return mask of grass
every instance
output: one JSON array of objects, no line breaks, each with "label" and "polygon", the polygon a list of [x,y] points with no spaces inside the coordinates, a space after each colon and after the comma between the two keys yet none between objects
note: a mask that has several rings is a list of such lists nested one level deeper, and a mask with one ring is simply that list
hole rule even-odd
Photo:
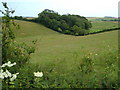
[{"label": "grass", "polygon": [[102,31],[106,29],[111,29],[118,28],[118,22],[116,21],[92,21],[92,28],[90,29],[90,33],[95,32]]},{"label": "grass", "polygon": [[[22,41],[27,43],[30,44],[32,40],[37,40],[36,51],[36,53],[31,57],[34,59],[32,63],[36,62],[40,62],[45,60],[46,61],[50,59],[57,59],[54,57],[60,57],[58,58],[65,57],[70,58],[67,56],[72,56],[67,54],[70,54],[74,52],[85,53],[89,52],[93,52],[93,50],[95,54],[96,53],[105,49],[108,45],[112,48],[117,48],[117,31],[114,31],[102,33],[94,35],[82,36],[77,36],[79,37],[68,35],[66,35],[60,34],[49,29],[41,25],[34,23],[22,21],[18,22],[21,24],[21,30],[16,31],[17,39],[18,41],[22,42]],[[113,36],[115,37],[112,37]]]},{"label": "grass", "polygon": [[[47,83],[48,87],[95,87],[93,73],[88,74],[90,75],[84,74],[85,75],[83,78],[79,67],[83,62],[84,64],[84,59],[86,60],[90,58],[95,65],[94,68],[96,70],[97,76],[97,80],[99,81],[96,81],[98,85],[102,85],[102,82],[106,79],[102,80],[104,76],[103,76],[106,71],[106,63],[111,62],[109,61],[115,62],[116,67],[114,68],[117,68],[117,59],[118,39],[118,31],[111,31],[92,35],[82,36],[75,36],[60,34],[43,26],[42,25],[30,22],[22,21],[17,21],[18,25],[19,23],[21,28],[22,29],[15,31],[16,37],[17,35],[16,41],[20,42],[24,42],[28,44],[29,45],[31,45],[31,41],[36,40],[37,40],[36,49],[35,53],[31,55],[30,64],[33,65],[37,65],[44,74],[49,80],[46,80],[46,78],[45,79],[44,83]],[[94,23],[92,30],[93,29],[94,30],[99,28],[100,29],[107,28],[111,26],[111,22],[101,22],[97,23]],[[114,80],[116,80],[117,76],[116,72],[111,71],[114,72],[107,78],[113,77],[110,82],[108,78],[108,80],[111,84],[111,82],[115,83]],[[80,81],[83,80],[84,84],[80,86]],[[103,86],[95,86],[98,87],[105,87]],[[112,21],[112,26],[114,26],[114,24]],[[33,67],[31,67],[31,71]],[[108,71],[111,70],[110,68]],[[78,84],[76,83],[79,82]]]},{"label": "grass", "polygon": [[119,19],[117,18],[113,17],[115,18],[111,17],[112,18],[108,17],[110,18],[106,17],[87,17],[88,20],[93,21],[115,21]]}]

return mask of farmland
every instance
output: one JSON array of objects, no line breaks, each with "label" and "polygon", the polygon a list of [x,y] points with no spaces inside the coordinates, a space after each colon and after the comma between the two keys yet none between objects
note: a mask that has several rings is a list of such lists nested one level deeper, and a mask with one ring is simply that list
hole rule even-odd
[{"label": "farmland", "polygon": [[106,29],[111,29],[118,28],[118,22],[116,21],[93,21],[92,24],[94,26],[90,29],[90,33],[95,32],[102,31]]},{"label": "farmland", "polygon": [[[22,21],[17,22],[20,23],[21,27],[21,30],[18,30],[16,31],[17,39],[18,40],[22,42],[22,41],[27,43],[30,44],[30,42],[34,40],[38,40],[37,43],[37,52],[36,50],[37,56],[42,56],[43,56],[42,54],[44,54],[49,56],[47,57],[51,56],[50,54],[52,54],[54,56],[58,56],[58,57],[63,54],[64,55],[65,55],[64,53],[74,52],[76,51],[81,52],[81,50],[85,50],[87,51],[85,52],[92,50],[96,53],[100,50],[101,51],[109,45],[117,48],[117,31],[114,31],[97,34],[96,35],[80,36],[77,37],[77,36],[66,35],[60,34],[45,27],[41,25],[34,23]],[[45,57],[39,58],[41,57],[37,57],[40,59],[38,60],[33,60],[36,61],[41,61],[42,59],[43,58],[47,58],[46,55]],[[95,28],[98,26],[96,24],[96,27],[92,27]],[[98,27],[101,29],[101,26]],[[54,57],[51,58],[54,59]],[[99,23],[98,25],[100,25]],[[82,51],[84,52],[86,51]],[[40,54],[38,53],[42,53]],[[48,54],[46,54],[47,52]],[[50,59],[49,57],[48,59]],[[109,26],[109,23],[108,24]],[[115,37],[112,37],[113,36]],[[56,53],[57,52],[59,53]],[[44,59],[43,60],[44,62]]]},{"label": "farmland", "polygon": [[[26,76],[30,69],[31,72],[37,70],[34,66],[38,65],[37,71],[38,70],[43,72],[45,76],[42,80],[43,87],[61,87],[65,88],[76,87],[82,87],[80,88],[87,87],[116,87],[117,78],[117,63],[118,55],[117,57],[118,47],[118,30],[101,33],[92,35],[82,36],[77,36],[67,35],[61,34],[45,27],[39,24],[23,21],[15,21],[21,26],[20,30],[15,30],[15,35],[17,36],[16,41],[19,42],[24,42],[31,46],[31,41],[36,40],[37,40],[36,46],[36,50],[34,54],[32,54],[30,60],[29,65],[26,65],[25,68],[28,68],[26,72],[20,72],[25,73]],[[100,30],[108,28],[117,27],[117,23],[111,22],[93,22],[93,26],[90,31],[98,29]],[[87,74],[86,75],[83,69],[81,72],[81,66],[82,64],[85,70],[86,70]],[[88,64],[87,61],[90,61],[91,65]],[[92,67],[91,71],[88,70]]]},{"label": "farmland", "polygon": [[[20,7],[24,12],[20,12],[17,7],[13,10],[7,6],[7,2],[2,2],[4,9],[0,11],[2,14],[1,24],[2,28],[0,28],[1,44],[2,48],[0,49],[2,53],[0,56],[2,60],[0,67],[0,89],[7,89],[7,90],[15,88],[19,89],[26,88],[24,89],[33,88],[37,89],[46,88],[109,88],[115,89],[119,87],[118,70],[119,72],[118,63],[119,56],[118,41],[118,33],[119,29],[118,24],[119,19],[111,16],[99,17],[88,17],[80,16],[80,14],[64,14],[62,15],[55,11],[48,9],[44,9],[42,12],[38,11],[38,17],[31,14],[35,14],[41,7],[38,10],[39,2],[38,6],[32,2],[30,6],[26,6],[29,4],[20,4],[25,6]],[[23,14],[22,16],[10,16],[15,12],[20,15]],[[90,14],[87,9],[89,16],[94,16]],[[29,7],[29,10],[25,9],[25,7]],[[60,4],[55,6],[61,6]],[[96,11],[93,15],[95,16]],[[34,5],[34,9],[32,6]],[[27,13],[25,16],[25,12]]]}]

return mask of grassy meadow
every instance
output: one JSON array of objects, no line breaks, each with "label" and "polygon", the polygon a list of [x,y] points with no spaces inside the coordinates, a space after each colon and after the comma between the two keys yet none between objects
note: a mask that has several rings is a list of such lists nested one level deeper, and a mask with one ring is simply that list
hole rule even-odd
[{"label": "grassy meadow", "polygon": [[[80,36],[64,35],[49,29],[39,24],[34,23],[32,22],[20,21],[16,21],[20,26],[20,30],[16,30],[15,33],[16,37],[16,41],[20,43],[23,42],[27,43],[29,45],[33,44],[30,41],[37,40],[36,47],[36,51],[31,56],[29,64],[24,67],[23,69],[24,71],[26,67],[27,68],[24,75],[29,75],[26,73],[30,72],[37,70],[42,71],[44,75],[41,81],[43,87],[47,88],[50,87],[66,88],[77,87],[83,88],[96,87],[117,87],[117,82],[118,78],[117,73],[118,67],[117,69],[118,51],[118,30],[112,31],[96,34],[84,36]],[[117,23],[115,22],[105,22],[102,21],[98,22],[92,22],[93,26],[91,29],[91,32],[96,30],[109,29],[107,28],[117,27]],[[38,69],[36,70],[35,65]]]},{"label": "grassy meadow", "polygon": [[92,26],[94,26],[90,29],[90,33],[95,32],[101,31],[107,29],[111,29],[118,28],[118,22],[116,21],[92,21]]}]

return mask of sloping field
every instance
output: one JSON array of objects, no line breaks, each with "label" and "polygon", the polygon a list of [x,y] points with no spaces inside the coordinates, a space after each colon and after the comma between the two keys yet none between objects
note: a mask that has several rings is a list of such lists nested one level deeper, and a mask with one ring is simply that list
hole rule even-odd
[{"label": "sloping field", "polygon": [[[79,74],[78,73],[79,69],[78,68],[82,59],[85,58],[91,59],[94,63],[98,78],[102,80],[103,76],[104,70],[105,69],[107,64],[105,63],[110,61],[116,63],[117,58],[118,58],[117,54],[118,42],[118,31],[111,31],[97,34],[84,36],[75,36],[60,34],[43,26],[42,25],[30,22],[22,21],[17,21],[21,28],[20,30],[15,31],[16,36],[17,36],[16,40],[20,42],[24,42],[28,44],[29,45],[31,45],[31,41],[36,40],[37,40],[36,49],[35,53],[33,54],[32,55],[30,61],[33,64],[38,64],[43,72],[47,74],[50,73],[51,80],[54,80],[56,76],[56,78],[64,76],[64,79],[74,79],[75,81],[79,78]],[[117,73],[114,72],[110,77],[113,77],[112,80],[116,80],[117,76]],[[92,76],[89,75],[89,80]],[[85,79],[87,76],[84,77],[84,78]]]},{"label": "sloping field", "polygon": [[20,24],[21,28],[20,30],[15,31],[17,36],[17,40],[23,42],[30,44],[31,44],[31,41],[36,40],[37,40],[36,51],[36,52],[32,57],[32,63],[37,62],[43,62],[51,60],[53,61],[57,59],[61,59],[65,58],[69,60],[70,59],[72,59],[72,55],[75,55],[73,54],[78,53],[80,56],[83,55],[90,53],[100,53],[100,55],[102,51],[107,51],[109,46],[112,49],[117,49],[118,45],[118,36],[117,32],[119,31],[112,31],[98,34],[85,36],[76,36],[66,35],[60,34],[45,27],[41,25],[35,23],[22,21],[17,22]]},{"label": "sloping field", "polygon": [[[32,40],[37,40],[36,48],[36,52],[32,55],[31,62],[34,63],[40,63],[53,62],[60,59],[60,60],[64,60],[64,59],[68,60],[68,62],[72,61],[73,62],[75,61],[74,58],[75,60],[74,56],[78,55],[78,58],[82,58],[83,56],[88,54],[91,53],[95,56],[95,54],[101,55],[103,51],[104,52],[107,52],[109,47],[112,51],[112,49],[117,49],[118,45],[118,36],[117,32],[119,31],[112,31],[98,34],[85,36],[76,36],[66,35],[60,34],[45,27],[41,25],[35,23],[22,21],[17,22],[21,25],[21,29],[16,31],[17,39],[18,41],[27,43],[30,45]],[[71,64],[73,64],[72,62]]]}]

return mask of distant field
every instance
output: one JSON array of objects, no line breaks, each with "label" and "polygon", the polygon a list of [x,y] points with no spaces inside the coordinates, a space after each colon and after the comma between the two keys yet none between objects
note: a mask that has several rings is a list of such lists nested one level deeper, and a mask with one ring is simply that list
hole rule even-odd
[{"label": "distant field", "polygon": [[108,17],[107,18],[105,17],[87,17],[88,20],[93,21],[117,21],[118,19],[119,18],[114,18],[110,17],[112,18]]},{"label": "distant field", "polygon": [[118,28],[118,22],[116,21],[92,21],[92,28],[90,29],[90,33],[93,32],[103,31],[103,30],[107,29],[111,29]]},{"label": "distant field", "polygon": [[[30,22],[22,21],[17,21],[18,24],[20,24],[21,28],[20,30],[15,31],[16,36],[17,36],[16,40],[19,42],[24,42],[28,44],[29,45],[31,45],[31,41],[36,40],[37,40],[36,49],[35,53],[31,55],[30,63],[39,65],[39,66],[44,73],[44,74],[50,78],[49,84],[47,85],[52,85],[56,83],[54,82],[61,83],[60,86],[61,87],[69,87],[61,80],[69,80],[65,82],[67,82],[71,81],[73,83],[73,82],[77,83],[77,80],[83,80],[86,82],[91,79],[93,75],[91,74],[87,76],[86,75],[80,79],[80,77],[81,73],[80,73],[78,68],[80,64],[82,59],[85,57],[92,59],[95,65],[95,67],[97,75],[97,79],[103,81],[103,73],[105,73],[106,63],[107,60],[111,60],[111,61],[116,63],[117,54],[118,42],[118,31],[111,31],[97,34],[84,36],[74,36],[61,34],[47,28],[39,24],[34,23]],[[116,24],[117,23],[113,24],[115,22],[101,22],[97,23],[94,23],[93,25],[94,27],[93,28],[94,30],[99,28],[100,29],[106,28],[112,25],[112,27],[116,25]],[[116,72],[112,73],[111,72],[110,80],[116,80],[117,76]],[[66,86],[61,86],[61,85],[65,85]],[[86,86],[84,87],[88,87],[90,86]],[[55,82],[53,81],[56,80]],[[45,82],[47,81],[42,81]],[[74,87],[74,84],[72,84],[73,85]]]},{"label": "distant field", "polygon": [[91,20],[92,26],[91,30],[90,28],[90,33],[96,32],[103,31],[106,29],[113,29],[118,28],[118,21],[114,21],[119,19],[115,18],[111,18],[97,17],[89,17],[87,18],[90,22]]}]

